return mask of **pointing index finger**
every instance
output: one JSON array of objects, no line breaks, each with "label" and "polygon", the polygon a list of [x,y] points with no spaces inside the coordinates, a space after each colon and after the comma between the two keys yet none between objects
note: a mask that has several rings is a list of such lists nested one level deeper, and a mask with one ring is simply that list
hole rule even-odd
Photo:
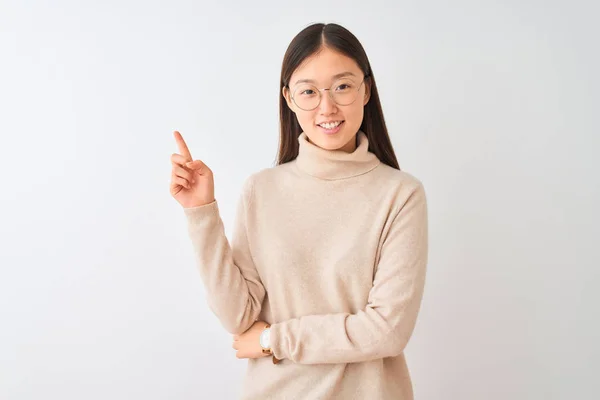
[{"label": "pointing index finger", "polygon": [[179,150],[180,154],[184,157],[189,161],[193,160],[190,152],[187,145],[182,136],[178,131],[174,131],[175,140],[176,140]]}]

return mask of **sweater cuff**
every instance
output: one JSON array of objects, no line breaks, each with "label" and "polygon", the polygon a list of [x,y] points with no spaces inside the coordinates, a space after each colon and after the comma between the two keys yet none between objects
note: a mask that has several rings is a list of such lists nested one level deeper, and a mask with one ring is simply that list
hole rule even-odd
[{"label": "sweater cuff", "polygon": [[187,208],[183,208],[184,213],[190,223],[198,222],[199,221],[215,215],[219,215],[219,211],[217,199],[212,202],[201,206]]},{"label": "sweater cuff", "polygon": [[281,360],[289,357],[285,348],[285,339],[283,336],[282,327],[282,323],[278,323],[274,324],[271,324],[270,331],[270,347],[273,354],[276,358]]}]

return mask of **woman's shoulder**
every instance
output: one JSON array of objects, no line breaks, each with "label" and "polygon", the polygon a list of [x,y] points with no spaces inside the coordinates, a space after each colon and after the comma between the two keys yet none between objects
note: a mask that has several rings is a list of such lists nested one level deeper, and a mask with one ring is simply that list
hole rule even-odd
[{"label": "woman's shoulder", "polygon": [[280,179],[291,172],[293,162],[287,163],[275,166],[267,167],[258,170],[252,173],[248,176],[247,180],[257,184],[264,182],[270,182],[274,180]]},{"label": "woman's shoulder", "polygon": [[[381,189],[380,194],[380,199],[387,199],[390,209],[395,210],[394,214],[397,214],[401,209],[405,209],[407,205],[411,208],[416,204],[427,204],[427,194],[423,182],[412,173],[404,170],[399,170],[382,163],[378,168],[378,185]],[[387,202],[382,201],[382,204]]]},{"label": "woman's shoulder", "polygon": [[378,179],[394,187],[400,188],[419,189],[424,187],[422,180],[412,173],[404,170],[399,170],[395,168],[391,167],[381,162],[377,169],[376,167]]},{"label": "woman's shoulder", "polygon": [[253,191],[255,187],[267,187],[275,183],[281,183],[282,180],[287,179],[292,171],[292,162],[280,165],[263,168],[251,173],[246,178],[243,186],[245,191]]}]

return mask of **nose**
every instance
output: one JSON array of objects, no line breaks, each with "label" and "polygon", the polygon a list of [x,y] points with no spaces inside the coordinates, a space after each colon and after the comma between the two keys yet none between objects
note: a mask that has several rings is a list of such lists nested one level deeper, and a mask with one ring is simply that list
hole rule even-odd
[{"label": "nose", "polygon": [[321,114],[327,115],[335,113],[337,110],[337,106],[330,95],[330,94],[329,90],[323,90],[322,92],[321,101],[319,106]]}]

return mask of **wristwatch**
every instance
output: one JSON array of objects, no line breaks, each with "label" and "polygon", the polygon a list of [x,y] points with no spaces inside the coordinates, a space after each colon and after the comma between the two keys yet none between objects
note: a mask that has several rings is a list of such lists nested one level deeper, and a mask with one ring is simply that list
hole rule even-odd
[{"label": "wristwatch", "polygon": [[273,355],[272,350],[270,347],[270,324],[267,324],[261,333],[259,339],[260,345],[262,349],[262,353],[264,354],[271,355],[273,360],[273,364],[278,364],[280,360],[279,360]]}]

